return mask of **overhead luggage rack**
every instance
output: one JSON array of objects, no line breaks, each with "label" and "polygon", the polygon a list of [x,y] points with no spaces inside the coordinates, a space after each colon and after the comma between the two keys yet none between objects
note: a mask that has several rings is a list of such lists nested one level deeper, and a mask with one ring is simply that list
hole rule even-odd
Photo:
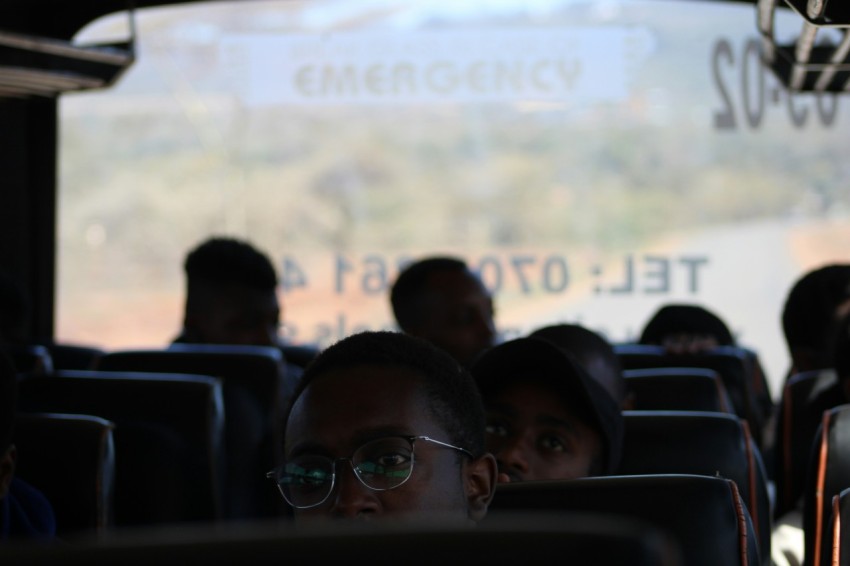
[{"label": "overhead luggage rack", "polygon": [[[758,0],[758,26],[763,42],[763,60],[787,89],[793,92],[825,92],[839,93],[850,92],[850,3],[839,0]],[[783,4],[802,17],[801,32],[793,43],[778,43],[775,36],[774,19],[776,9]],[[819,35],[824,29],[831,29],[833,34],[837,32],[841,37],[840,41],[825,41]]]},{"label": "overhead luggage rack", "polygon": [[75,45],[67,41],[12,32],[0,29],[0,98],[55,97],[64,92],[103,88],[112,85],[135,60],[135,35],[132,14],[130,11],[131,33],[129,40],[112,43],[85,45]]}]

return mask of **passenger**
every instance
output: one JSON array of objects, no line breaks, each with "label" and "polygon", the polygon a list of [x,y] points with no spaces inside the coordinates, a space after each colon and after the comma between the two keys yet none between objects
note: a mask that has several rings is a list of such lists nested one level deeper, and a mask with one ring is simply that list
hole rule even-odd
[{"label": "passenger", "polygon": [[806,273],[793,284],[786,298],[782,312],[782,330],[790,358],[790,365],[786,377],[806,371],[831,368],[833,363],[831,338],[837,321],[850,312],[850,264],[831,264],[817,268]]},{"label": "passenger", "polygon": [[621,410],[611,396],[597,381],[590,377],[572,356],[550,342],[539,338],[525,337],[499,344],[480,357],[471,370],[482,394],[487,416],[487,447],[496,457],[501,482],[553,479],[571,479],[612,474],[618,468],[622,448],[623,420]]},{"label": "passenger", "polygon": [[10,359],[0,352],[0,540],[52,540],[56,533],[56,520],[52,505],[41,492],[15,475],[17,451],[13,441],[13,436],[17,406],[17,381],[16,372]]},{"label": "passenger", "polygon": [[369,331],[347,337],[325,349],[307,369],[299,385],[286,420],[283,465],[268,475],[275,480],[285,500],[293,507],[297,526],[311,523],[311,519],[341,518],[367,520],[441,520],[464,525],[475,524],[485,516],[495,488],[497,472],[494,456],[485,451],[484,413],[479,393],[470,375],[450,356],[426,341],[395,332]]},{"label": "passenger", "polygon": [[401,272],[391,288],[390,301],[397,325],[404,333],[425,339],[445,350],[466,367],[481,353],[494,345],[496,339],[493,300],[489,292],[476,274],[471,271],[463,260],[452,257],[429,257],[410,264]]},{"label": "passenger", "polygon": [[702,306],[686,304],[670,304],[663,306],[655,312],[646,324],[638,341],[641,344],[660,345],[672,353],[684,354],[701,352],[721,346],[735,346],[735,339],[725,322],[718,316]]},{"label": "passenger", "polygon": [[287,381],[296,381],[302,372],[305,360],[297,364],[286,356],[287,345],[279,336],[278,331],[281,321],[281,309],[277,294],[278,277],[275,268],[268,256],[248,242],[229,237],[211,237],[189,252],[184,263],[186,279],[186,298],[182,332],[173,341],[181,343],[275,346],[282,349],[286,363]]},{"label": "passenger", "polygon": [[608,391],[623,410],[631,410],[634,406],[634,394],[629,391],[619,358],[613,346],[602,335],[579,324],[556,324],[539,328],[531,332],[528,336],[547,340],[571,353],[584,368],[590,376],[594,378]]}]

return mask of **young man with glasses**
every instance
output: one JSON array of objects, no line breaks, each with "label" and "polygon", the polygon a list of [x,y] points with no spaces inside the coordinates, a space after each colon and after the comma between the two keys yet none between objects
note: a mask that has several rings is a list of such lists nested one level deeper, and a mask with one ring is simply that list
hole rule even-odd
[{"label": "young man with glasses", "polygon": [[283,464],[269,474],[294,512],[297,525],[314,518],[330,518],[452,521],[460,525],[473,525],[484,517],[496,487],[496,459],[484,449],[484,414],[481,400],[471,376],[449,355],[423,340],[395,332],[372,331],[352,335],[327,348],[307,369],[296,391],[286,421]]}]

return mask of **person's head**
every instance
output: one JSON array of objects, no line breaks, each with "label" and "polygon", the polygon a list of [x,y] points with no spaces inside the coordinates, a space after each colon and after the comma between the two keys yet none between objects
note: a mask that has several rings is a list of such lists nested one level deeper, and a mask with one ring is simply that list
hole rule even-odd
[{"label": "person's head", "polygon": [[612,396],[623,410],[631,408],[631,399],[620,360],[613,346],[600,334],[578,324],[555,324],[539,328],[531,332],[528,336],[549,341],[569,352],[582,365],[589,375],[598,381]]},{"label": "person's head", "polygon": [[833,337],[837,322],[850,311],[850,264],[831,264],[810,271],[804,274],[793,284],[786,297],[782,312],[782,327],[785,340],[791,360],[791,373],[832,367],[832,355]]},{"label": "person's head", "polygon": [[501,481],[519,481],[553,479],[567,479],[612,474],[618,467],[622,448],[623,420],[621,410],[608,392],[582,368],[569,353],[549,342],[538,338],[524,337],[499,344],[481,356],[472,367],[471,371],[482,394],[487,416],[487,447],[496,456]]},{"label": "person's head", "polygon": [[485,451],[484,414],[481,398],[470,374],[445,352],[426,341],[397,332],[369,331],[349,336],[325,349],[305,370],[285,418],[283,463],[273,475],[287,501],[293,506],[297,524],[320,518],[415,520],[438,519],[467,524],[477,523],[485,515],[496,484],[496,464],[493,456]]},{"label": "person's head", "polygon": [[719,346],[735,346],[735,339],[726,324],[719,316],[702,306],[690,304],[668,304],[659,308],[648,321],[644,327],[638,342],[642,344],[660,345],[673,352],[680,353],[692,353],[712,349]]},{"label": "person's head", "polygon": [[493,303],[491,295],[477,275],[470,270],[464,261],[453,257],[430,257],[409,264],[400,273],[391,288],[390,301],[395,319],[402,332],[425,339],[445,350],[461,363],[468,366],[479,354],[493,345],[496,338]]},{"label": "person's head", "polygon": [[280,306],[277,295],[277,275],[272,263],[266,255],[247,242],[227,237],[214,237],[205,241],[189,252],[185,259],[184,266],[186,277],[186,300],[182,340],[187,342],[217,344],[271,345],[275,344],[280,320]]},{"label": "person's head", "polygon": [[17,405],[17,376],[11,360],[0,350],[0,501],[4,498],[8,492],[15,470],[16,450],[14,444],[12,443]]}]

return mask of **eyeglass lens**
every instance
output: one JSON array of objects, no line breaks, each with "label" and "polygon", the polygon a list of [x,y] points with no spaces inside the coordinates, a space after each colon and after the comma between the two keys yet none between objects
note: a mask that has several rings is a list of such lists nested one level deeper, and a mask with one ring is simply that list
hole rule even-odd
[{"label": "eyeglass lens", "polygon": [[[367,487],[379,491],[392,489],[404,483],[410,477],[413,465],[413,443],[404,437],[387,437],[368,442],[357,449],[349,460],[359,480]],[[277,479],[280,490],[287,501],[295,507],[304,508],[321,504],[333,490],[336,461],[323,456],[311,455],[302,455],[294,458],[284,464]]]}]

